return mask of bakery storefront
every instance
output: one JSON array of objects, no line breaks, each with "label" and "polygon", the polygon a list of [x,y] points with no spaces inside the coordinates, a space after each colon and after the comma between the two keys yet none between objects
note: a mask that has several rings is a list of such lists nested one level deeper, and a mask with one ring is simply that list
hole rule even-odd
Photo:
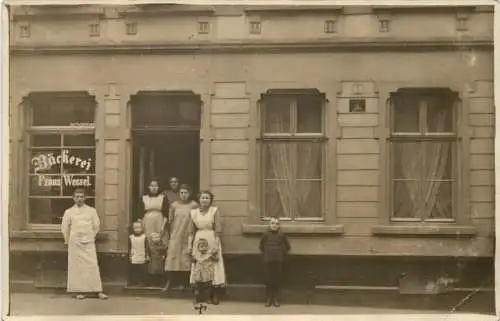
[{"label": "bakery storefront", "polygon": [[95,168],[96,158],[94,122],[96,103],[94,99],[87,95],[79,95],[62,97],[55,99],[41,95],[33,94],[29,96],[30,106],[26,109],[29,126],[25,136],[28,155],[29,177],[29,189],[28,201],[25,205],[28,213],[28,224],[35,229],[51,228],[55,224],[60,224],[64,210],[73,205],[72,196],[74,188],[84,188],[88,196],[88,205],[95,206],[95,198],[96,174]]},{"label": "bakery storefront", "polygon": [[[233,295],[247,295],[261,282],[255,268],[258,261],[258,236],[265,230],[267,217],[280,216],[294,248],[288,275],[291,285],[322,294],[331,291],[369,292],[373,290],[428,292],[428,284],[454,283],[455,289],[478,288],[493,271],[494,180],[493,15],[491,7],[425,9],[333,7],[318,9],[235,7],[232,12],[210,7],[168,6],[126,6],[109,8],[86,6],[57,9],[58,19],[52,19],[54,12],[40,6],[11,11],[10,197],[9,214],[12,286],[64,286],[66,255],[59,224],[75,187],[85,188],[103,223],[96,243],[105,286],[125,286],[127,266],[127,237],[138,200],[151,176],[158,177],[165,188],[173,175],[196,190],[211,188],[222,216],[224,256]],[[311,27],[297,29],[296,18]],[[431,26],[436,36],[417,26]],[[62,31],[46,36],[47,27]]]}]

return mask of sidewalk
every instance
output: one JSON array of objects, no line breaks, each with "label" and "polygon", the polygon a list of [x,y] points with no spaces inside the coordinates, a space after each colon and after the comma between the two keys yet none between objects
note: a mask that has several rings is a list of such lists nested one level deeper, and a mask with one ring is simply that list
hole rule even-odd
[{"label": "sidewalk", "polygon": [[[12,293],[11,298],[11,316],[56,315],[158,315],[181,314],[197,314],[192,303],[189,299],[180,299],[149,297],[119,296],[112,296],[106,301],[101,301],[96,299],[76,300],[64,294],[30,293]],[[267,308],[261,303],[221,302],[219,306],[208,305],[207,311],[202,314],[214,315],[219,314],[317,314],[409,314],[440,313],[447,314],[442,312],[430,311],[366,308],[357,308],[316,305],[289,305],[285,303],[279,308]]]}]

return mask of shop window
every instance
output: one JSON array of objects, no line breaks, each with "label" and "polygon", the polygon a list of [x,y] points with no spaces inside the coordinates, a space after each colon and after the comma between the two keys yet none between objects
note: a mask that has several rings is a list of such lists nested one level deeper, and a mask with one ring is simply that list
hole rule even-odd
[{"label": "shop window", "polygon": [[29,99],[30,111],[30,124],[27,137],[29,160],[28,189],[28,197],[29,223],[35,225],[60,224],[64,211],[72,205],[72,195],[75,188],[82,188],[86,190],[88,197],[87,203],[93,206],[95,195],[95,151],[94,122],[95,102],[87,96],[63,97],[44,95],[40,97],[35,95]]},{"label": "shop window", "polygon": [[455,107],[457,103],[457,95],[446,89],[417,90],[403,89],[391,95],[391,134],[390,141],[391,159],[392,221],[454,221],[454,216],[457,176],[456,156],[457,142],[457,125]]},{"label": "shop window", "polygon": [[324,184],[324,164],[325,150],[323,113],[325,98],[314,90],[295,93],[277,93],[269,92],[262,98],[262,126],[261,163],[263,211],[264,218],[275,217],[291,220],[317,220],[323,218]]}]

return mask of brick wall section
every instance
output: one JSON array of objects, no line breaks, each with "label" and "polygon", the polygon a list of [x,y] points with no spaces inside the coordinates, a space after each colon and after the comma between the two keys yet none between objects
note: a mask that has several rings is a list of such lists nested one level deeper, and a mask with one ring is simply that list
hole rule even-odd
[{"label": "brick wall section", "polygon": [[112,250],[118,248],[118,231],[119,225],[118,218],[120,214],[120,173],[121,167],[120,156],[121,142],[120,140],[121,114],[127,111],[120,105],[120,101],[117,97],[111,96],[106,96],[101,108],[104,108],[104,112],[100,114],[104,116],[104,128],[103,139],[99,139],[98,144],[104,144],[104,148],[98,148],[97,152],[102,154],[97,156],[104,164],[99,167],[104,171],[102,187],[104,186],[102,191],[104,198],[97,208],[100,213],[102,226],[101,231],[105,232],[108,236],[108,241],[103,244],[103,250]]},{"label": "brick wall section", "polygon": [[[365,236],[371,234],[370,226],[376,224],[377,218],[379,175],[379,144],[376,136],[379,119],[378,114],[378,99],[372,82],[342,82],[341,89],[337,102],[338,133],[337,150],[338,163],[337,168],[337,213],[338,223],[343,224],[346,236]],[[349,98],[358,99],[362,98],[366,100],[366,111],[361,113],[349,112]]]},{"label": "brick wall section", "polygon": [[495,161],[494,156],[494,142],[495,122],[493,92],[493,83],[488,81],[477,81],[469,94],[468,124],[470,125],[470,145],[468,146],[470,153],[470,202],[472,223],[477,226],[481,235],[486,236],[493,230],[494,222],[495,173],[494,170]]},{"label": "brick wall section", "polygon": [[245,83],[216,83],[214,87],[214,95],[211,102],[211,110],[210,119],[213,139],[211,143],[211,168],[210,175],[211,187],[216,199],[223,220],[224,242],[226,247],[231,245],[231,235],[239,235],[241,220],[248,216],[249,162],[249,145],[248,136],[250,101],[246,94]]},{"label": "brick wall section", "polygon": [[101,220],[103,225],[101,230],[105,231],[109,235],[111,236],[110,242],[105,245],[111,247],[116,247],[117,239],[116,237],[118,225],[119,205],[118,195],[119,187],[119,172],[117,167],[119,151],[119,141],[112,139],[107,139],[104,144],[105,148],[104,161],[105,166],[104,171],[104,190],[103,213],[101,213]]}]

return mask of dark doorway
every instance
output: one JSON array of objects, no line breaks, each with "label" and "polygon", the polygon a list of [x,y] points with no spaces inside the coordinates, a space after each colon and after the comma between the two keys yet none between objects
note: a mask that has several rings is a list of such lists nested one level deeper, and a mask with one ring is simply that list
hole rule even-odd
[{"label": "dark doorway", "polygon": [[159,178],[162,189],[168,189],[169,178],[173,176],[178,177],[181,183],[189,184],[193,190],[193,197],[199,191],[200,167],[200,134],[201,102],[200,97],[190,92],[140,92],[131,99],[132,119],[132,149],[133,153],[132,188],[132,206],[133,212],[131,218],[140,213],[135,213],[140,197],[146,192],[148,181],[153,177]]}]

